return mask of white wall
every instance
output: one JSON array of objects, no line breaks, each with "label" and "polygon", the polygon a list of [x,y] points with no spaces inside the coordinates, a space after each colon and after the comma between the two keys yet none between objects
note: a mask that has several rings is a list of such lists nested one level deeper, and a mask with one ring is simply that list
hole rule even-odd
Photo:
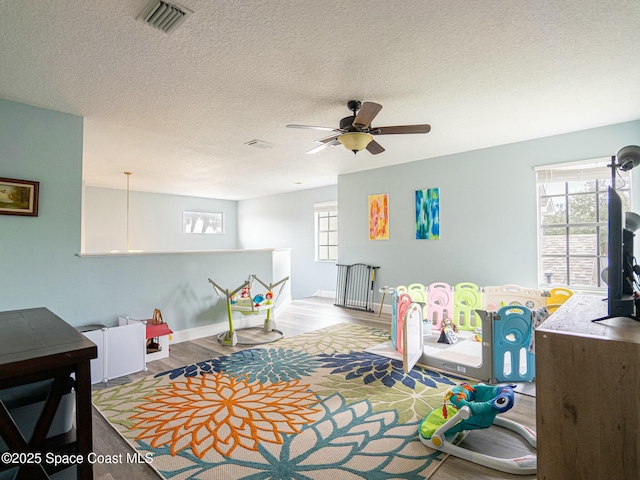
[{"label": "white wall", "polygon": [[[237,248],[237,202],[205,198],[130,191],[129,214],[129,241],[131,250],[142,250],[148,252],[210,250],[228,250]],[[84,252],[108,252],[113,250],[126,251],[126,190],[85,187],[84,192]],[[184,211],[223,212],[225,217],[225,233],[220,235],[216,234],[182,234],[182,212]]]},{"label": "white wall", "polygon": [[[416,282],[427,284],[438,280],[452,284],[465,281],[484,286],[511,283],[532,287],[538,286],[537,269],[536,190],[534,166],[616,155],[623,146],[640,143],[640,120],[627,123],[409,163],[340,176],[338,182],[340,243],[339,262],[343,264],[364,263],[380,267],[375,285],[405,285]],[[415,240],[414,190],[440,187],[440,240]],[[368,239],[367,195],[389,193],[390,239],[385,241],[372,241]],[[634,184],[639,173],[634,171]]]},{"label": "white wall", "polygon": [[[291,281],[286,288],[291,288],[293,298],[301,298],[313,295],[320,290],[331,291],[335,289],[336,263],[315,262],[314,253],[315,228],[313,203],[337,200],[337,185],[243,201],[241,202],[130,191],[130,248],[147,252],[278,248],[291,248]],[[115,250],[126,251],[126,191],[91,187],[85,187],[84,204],[84,251],[90,253],[101,253]],[[225,235],[182,234],[182,210],[221,211],[225,213]]]},{"label": "white wall", "polygon": [[314,203],[333,201],[337,200],[337,186],[330,186],[247,200],[238,202],[238,216],[239,220],[238,235],[239,248],[269,248],[290,247],[291,251],[292,298],[302,298],[314,295],[318,290],[335,291],[336,267],[334,262],[315,262],[315,247]]}]

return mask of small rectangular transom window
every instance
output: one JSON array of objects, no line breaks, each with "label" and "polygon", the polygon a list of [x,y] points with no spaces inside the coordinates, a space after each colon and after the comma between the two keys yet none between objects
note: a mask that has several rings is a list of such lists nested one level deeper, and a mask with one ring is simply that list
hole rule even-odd
[{"label": "small rectangular transom window", "polygon": [[187,211],[183,211],[183,233],[204,234],[224,234],[224,214],[220,212],[209,212]]}]

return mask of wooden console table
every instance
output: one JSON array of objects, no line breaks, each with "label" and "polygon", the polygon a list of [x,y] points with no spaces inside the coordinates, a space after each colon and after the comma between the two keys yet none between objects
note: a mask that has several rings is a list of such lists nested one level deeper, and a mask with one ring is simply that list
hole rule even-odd
[{"label": "wooden console table", "polygon": [[616,480],[639,478],[640,464],[640,322],[626,318],[614,318],[594,323],[590,320],[607,315],[607,304],[601,296],[575,294],[535,331],[536,353],[536,392],[538,480],[581,478]]},{"label": "wooden console table", "polygon": [[[97,347],[74,328],[46,308],[31,309],[0,312],[0,390],[53,378],[53,385],[30,441],[25,440],[13,421],[4,404],[0,401],[0,434],[11,452],[40,452],[43,459],[40,463],[21,464],[17,478],[42,479],[55,472],[43,458],[47,452],[65,454],[69,453],[81,455],[84,461],[77,466],[78,479],[93,479],[92,464],[86,460],[92,449],[92,428],[90,360],[97,357]],[[73,372],[76,379],[76,428],[67,434],[47,439],[46,437],[70,376]],[[0,470],[7,470],[7,466],[0,463]]]}]

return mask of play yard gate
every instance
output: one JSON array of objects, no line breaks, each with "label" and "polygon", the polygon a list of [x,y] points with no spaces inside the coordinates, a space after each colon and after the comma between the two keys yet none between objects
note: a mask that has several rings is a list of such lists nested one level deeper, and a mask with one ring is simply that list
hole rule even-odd
[{"label": "play yard gate", "polygon": [[335,304],[337,306],[373,312],[374,292],[375,273],[378,267],[363,264],[345,265],[338,264],[337,280]]}]

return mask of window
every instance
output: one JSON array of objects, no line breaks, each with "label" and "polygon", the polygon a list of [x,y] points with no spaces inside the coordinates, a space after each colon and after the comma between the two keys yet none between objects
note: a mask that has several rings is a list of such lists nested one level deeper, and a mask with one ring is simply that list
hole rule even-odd
[{"label": "window", "polygon": [[[568,164],[553,165],[536,168],[538,201],[538,241],[539,263],[539,285],[548,287],[563,286],[593,290],[607,288],[600,275],[607,264],[607,228],[608,188],[611,184],[611,160],[606,158]],[[616,189],[622,198],[625,212],[631,203],[630,179],[629,172],[616,171]]]},{"label": "window", "polygon": [[335,262],[338,258],[338,207],[337,202],[326,202],[314,204],[315,218],[315,261],[330,261]]},{"label": "window", "polygon": [[207,212],[183,211],[183,233],[221,234],[224,234],[224,214],[219,212]]}]

